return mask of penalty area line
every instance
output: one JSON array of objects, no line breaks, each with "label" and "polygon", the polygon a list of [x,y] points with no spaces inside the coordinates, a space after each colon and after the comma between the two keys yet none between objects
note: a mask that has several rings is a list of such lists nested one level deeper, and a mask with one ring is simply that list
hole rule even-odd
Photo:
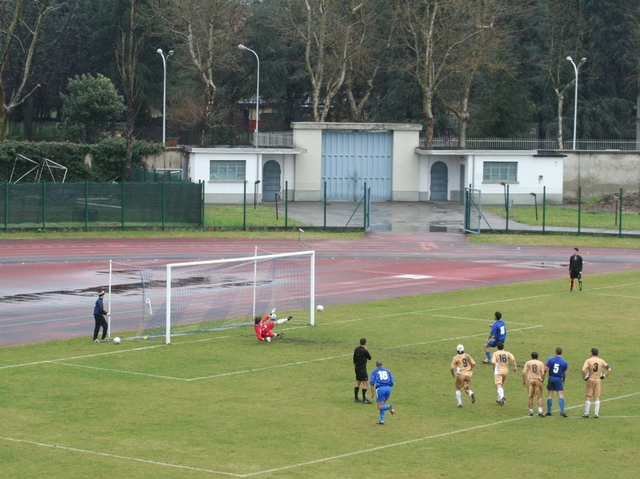
[{"label": "penalty area line", "polygon": [[[271,473],[335,460],[378,451],[390,448],[397,447],[450,436],[462,433],[469,432],[519,421],[525,419],[530,419],[529,415],[518,417],[481,425],[471,427],[432,435],[384,445],[367,449],[355,451],[339,455],[327,457],[305,462],[257,472],[244,475],[243,477],[248,477]],[[640,391],[629,394],[607,399],[607,401],[612,401],[640,395]],[[582,407],[580,404],[567,409]]]},{"label": "penalty area line", "polygon": [[[10,442],[29,445],[110,458],[130,461],[157,466],[208,473],[232,477],[245,478],[307,466],[369,453],[382,450],[450,436],[457,434],[474,431],[531,418],[527,416],[518,417],[462,429],[412,439],[347,453],[289,465],[251,473],[241,474],[183,465],[126,456],[82,449],[53,444],[49,444],[35,441],[5,437],[0,436],[0,440]],[[640,391],[633,393],[606,399],[606,402],[623,399],[640,395]],[[612,418],[626,418],[627,416],[612,416]],[[582,407],[582,405],[576,405],[567,409]],[[634,419],[639,416],[628,416]]]},{"label": "penalty area line", "polygon": [[35,441],[5,437],[0,437],[0,440],[11,442],[67,451],[104,457],[108,458],[125,460],[157,466],[167,467],[186,470],[216,474],[235,477],[246,477],[245,475],[226,472],[202,468],[169,463],[144,459],[120,455],[82,449],[54,444],[49,444]]}]

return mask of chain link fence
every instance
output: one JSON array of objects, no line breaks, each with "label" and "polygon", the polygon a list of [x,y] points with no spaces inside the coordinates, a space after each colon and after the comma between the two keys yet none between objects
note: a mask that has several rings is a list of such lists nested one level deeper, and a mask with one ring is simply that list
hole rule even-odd
[{"label": "chain link fence", "polygon": [[0,185],[0,219],[5,231],[20,229],[50,229],[81,228],[85,230],[104,228],[147,228],[204,227],[204,184],[188,183],[89,183],[47,183],[11,184],[6,182]]}]

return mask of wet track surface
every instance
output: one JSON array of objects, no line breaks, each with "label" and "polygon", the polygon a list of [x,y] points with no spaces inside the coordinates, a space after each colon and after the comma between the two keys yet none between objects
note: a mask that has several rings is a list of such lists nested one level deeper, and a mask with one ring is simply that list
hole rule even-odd
[{"label": "wet track surface", "polygon": [[[316,251],[316,301],[326,306],[402,296],[424,294],[483,286],[566,277],[571,248],[469,244],[465,235],[453,233],[426,233],[374,232],[357,241],[314,241],[301,243],[297,235],[288,240],[197,239],[21,240],[0,241],[0,346],[85,336],[90,340],[93,327],[92,310],[97,291],[108,286],[109,261],[112,260],[116,278],[111,297],[112,327],[113,332],[137,329],[142,308],[138,267],[161,266],[171,262],[205,260],[252,256],[257,245],[261,254],[278,253],[312,249]],[[640,250],[585,248],[580,252],[585,259],[585,274],[640,268]]]}]

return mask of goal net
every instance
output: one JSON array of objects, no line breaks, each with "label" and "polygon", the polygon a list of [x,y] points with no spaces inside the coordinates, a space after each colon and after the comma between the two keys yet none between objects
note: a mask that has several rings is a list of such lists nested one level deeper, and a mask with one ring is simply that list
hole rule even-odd
[{"label": "goal net", "polygon": [[293,316],[292,324],[314,324],[315,251],[300,252],[254,256],[230,259],[169,264],[160,268],[145,268],[141,269],[142,285],[142,320],[136,337],[165,337],[168,345],[171,336],[253,325],[253,317],[267,315],[274,307],[279,318]]}]

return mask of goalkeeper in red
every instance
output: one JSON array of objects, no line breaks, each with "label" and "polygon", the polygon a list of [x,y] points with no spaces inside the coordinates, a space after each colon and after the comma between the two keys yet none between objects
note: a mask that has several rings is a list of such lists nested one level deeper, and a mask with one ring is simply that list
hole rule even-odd
[{"label": "goalkeeper in red", "polygon": [[282,319],[278,319],[275,313],[276,309],[274,308],[271,313],[266,315],[261,319],[260,317],[256,317],[254,321],[254,327],[258,341],[265,341],[270,342],[273,337],[281,337],[282,333],[275,333],[271,330],[277,325],[282,324],[292,319],[292,316]]}]

